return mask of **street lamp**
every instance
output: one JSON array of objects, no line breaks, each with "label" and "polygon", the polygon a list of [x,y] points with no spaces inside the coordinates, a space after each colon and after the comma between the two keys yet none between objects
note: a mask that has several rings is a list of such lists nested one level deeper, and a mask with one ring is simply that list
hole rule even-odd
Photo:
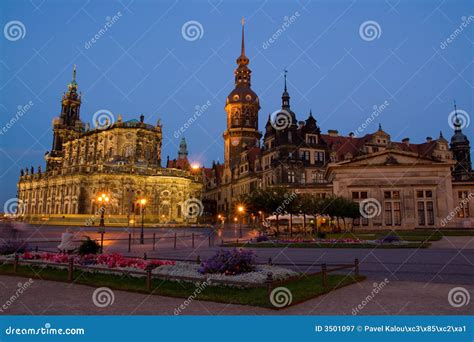
[{"label": "street lamp", "polygon": [[242,224],[244,208],[242,205],[239,205],[238,207],[238,211],[240,216],[239,229],[239,237],[242,238]]},{"label": "street lamp", "polygon": [[141,209],[142,222],[141,223],[140,241],[140,244],[144,245],[144,208],[147,202],[148,201],[144,198],[143,198],[139,200],[139,202]]},{"label": "street lamp", "polygon": [[105,206],[110,200],[109,196],[107,194],[103,193],[101,195],[97,197],[97,200],[101,206],[99,210],[101,215],[100,217],[99,228],[99,232],[101,236],[100,251],[103,252],[103,243],[105,231],[104,217],[105,213]]}]

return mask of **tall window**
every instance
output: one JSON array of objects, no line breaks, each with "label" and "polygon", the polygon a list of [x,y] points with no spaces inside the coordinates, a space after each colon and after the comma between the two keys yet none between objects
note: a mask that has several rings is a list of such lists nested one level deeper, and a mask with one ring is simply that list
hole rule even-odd
[{"label": "tall window", "polygon": [[430,226],[434,225],[434,211],[433,194],[431,190],[417,190],[416,193],[417,210],[418,218],[418,225],[423,226],[429,225]]},{"label": "tall window", "polygon": [[288,183],[294,183],[295,181],[295,172],[293,171],[288,171]]},{"label": "tall window", "polygon": [[306,182],[306,173],[303,171],[301,174],[301,184],[305,184]]},{"label": "tall window", "polygon": [[310,161],[310,152],[308,151],[300,151],[300,155],[302,159],[306,161]]},{"label": "tall window", "polygon": [[458,205],[459,211],[458,209],[457,216],[460,218],[469,218],[470,216],[469,201],[470,197],[468,191],[458,191],[458,197],[459,207]]},{"label": "tall window", "polygon": [[314,154],[314,158],[316,163],[324,163],[325,159],[325,153],[320,151],[316,151]]},{"label": "tall window", "polygon": [[[357,202],[361,202],[360,201],[368,198],[368,192],[364,191],[353,191],[352,194],[352,199]],[[368,219],[364,217],[362,217],[354,220],[354,225],[357,226],[368,226]]]},{"label": "tall window", "polygon": [[385,225],[390,226],[397,226],[401,225],[401,208],[400,195],[400,191],[384,191],[384,219]]}]

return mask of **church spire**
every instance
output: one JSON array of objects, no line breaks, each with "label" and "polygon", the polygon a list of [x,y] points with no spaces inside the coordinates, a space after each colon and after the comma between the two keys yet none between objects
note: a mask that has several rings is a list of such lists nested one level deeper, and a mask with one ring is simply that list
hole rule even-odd
[{"label": "church spire", "polygon": [[242,32],[241,49],[241,56],[245,56],[245,47],[244,30],[245,22],[245,18],[242,18],[241,20],[242,28]]},{"label": "church spire", "polygon": [[287,90],[287,71],[288,70],[284,69],[284,91],[282,95],[282,107],[283,109],[287,109],[290,108],[290,98],[289,94]]}]

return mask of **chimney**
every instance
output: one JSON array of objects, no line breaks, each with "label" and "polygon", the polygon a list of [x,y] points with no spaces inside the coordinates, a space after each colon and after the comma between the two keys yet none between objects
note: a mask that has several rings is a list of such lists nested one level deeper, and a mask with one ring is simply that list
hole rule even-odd
[{"label": "chimney", "polygon": [[434,139],[433,138],[429,136],[427,137],[426,138],[426,142],[430,142]]},{"label": "chimney", "polygon": [[408,146],[410,142],[410,140],[407,136],[407,138],[405,138],[401,141]]},{"label": "chimney", "polygon": [[331,130],[333,129],[329,130],[328,131],[328,135],[330,136],[334,136],[332,137],[338,136],[338,131],[336,130]]}]

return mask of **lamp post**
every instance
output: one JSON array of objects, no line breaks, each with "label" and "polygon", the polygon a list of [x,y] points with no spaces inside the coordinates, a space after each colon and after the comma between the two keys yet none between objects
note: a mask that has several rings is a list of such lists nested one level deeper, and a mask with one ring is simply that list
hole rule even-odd
[{"label": "lamp post", "polygon": [[141,210],[141,225],[140,240],[140,244],[144,245],[144,210],[147,200],[144,198],[143,198],[139,200],[139,202]]},{"label": "lamp post", "polygon": [[239,204],[238,209],[240,221],[239,224],[239,237],[242,238],[242,224],[244,208],[241,204],[240,206]]},{"label": "lamp post", "polygon": [[97,200],[101,206],[99,210],[101,215],[100,218],[99,227],[98,231],[101,236],[100,250],[101,254],[103,251],[103,243],[105,231],[104,217],[105,215],[105,206],[110,200],[109,196],[107,194],[103,193],[101,195],[97,197]]}]

